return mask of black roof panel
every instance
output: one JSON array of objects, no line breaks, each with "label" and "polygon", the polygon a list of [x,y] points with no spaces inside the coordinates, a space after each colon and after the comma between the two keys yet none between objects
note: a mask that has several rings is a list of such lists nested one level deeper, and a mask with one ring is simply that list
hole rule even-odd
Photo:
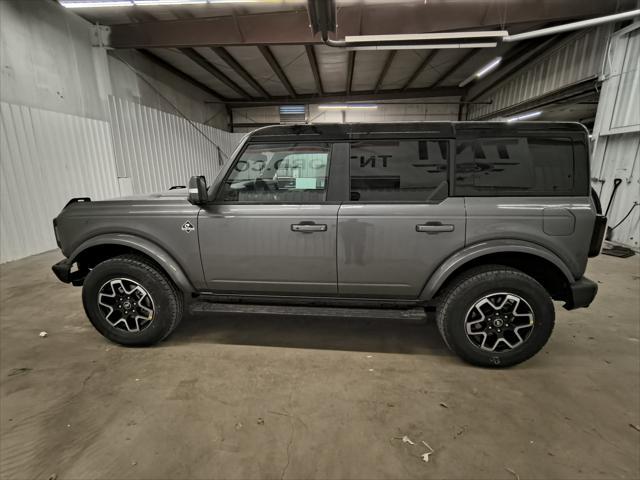
[{"label": "black roof panel", "polygon": [[490,131],[496,134],[515,134],[519,132],[559,131],[572,132],[587,132],[582,124],[571,122],[423,122],[397,122],[392,123],[312,124],[275,125],[258,129],[251,133],[249,142],[291,141],[293,136],[297,140],[316,140],[320,141],[362,139],[387,138],[391,137],[398,138],[453,138],[456,133],[466,134],[477,132],[485,135]]}]

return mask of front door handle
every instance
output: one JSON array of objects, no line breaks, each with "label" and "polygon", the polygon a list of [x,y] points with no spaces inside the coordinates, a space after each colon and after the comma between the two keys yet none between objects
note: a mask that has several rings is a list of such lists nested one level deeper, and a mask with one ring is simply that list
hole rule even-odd
[{"label": "front door handle", "polygon": [[316,232],[322,232],[327,231],[327,224],[316,224],[312,222],[303,222],[298,224],[291,224],[291,230],[295,232],[309,233]]},{"label": "front door handle", "polygon": [[453,224],[443,224],[440,222],[428,222],[424,224],[420,224],[416,225],[416,231],[421,233],[425,233],[432,234],[446,232],[453,232],[455,228]]}]

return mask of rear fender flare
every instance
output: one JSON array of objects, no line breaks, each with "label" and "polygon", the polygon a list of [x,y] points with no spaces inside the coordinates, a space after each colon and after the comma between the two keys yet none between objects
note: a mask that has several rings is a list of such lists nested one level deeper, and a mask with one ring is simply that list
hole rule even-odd
[{"label": "rear fender flare", "polygon": [[90,238],[75,248],[69,259],[71,264],[76,261],[77,257],[83,252],[89,248],[106,245],[122,245],[145,254],[157,262],[164,271],[174,282],[178,288],[184,292],[194,292],[195,289],[182,268],[177,261],[162,248],[153,242],[137,236],[128,234],[105,234]]},{"label": "rear fender flare", "polygon": [[465,248],[455,253],[442,263],[430,277],[422,291],[420,298],[423,302],[432,300],[446,280],[468,262],[486,255],[501,253],[523,253],[533,255],[548,261],[555,265],[564,275],[570,284],[575,282],[575,278],[567,266],[559,256],[544,247],[534,243],[520,240],[494,240],[496,241],[483,242]]}]

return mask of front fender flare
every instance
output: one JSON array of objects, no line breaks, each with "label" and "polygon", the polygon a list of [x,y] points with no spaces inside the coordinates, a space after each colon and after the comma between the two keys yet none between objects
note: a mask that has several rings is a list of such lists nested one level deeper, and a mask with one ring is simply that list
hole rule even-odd
[{"label": "front fender flare", "polygon": [[548,261],[555,265],[564,275],[570,284],[575,282],[575,278],[561,258],[546,248],[534,243],[520,240],[512,240],[497,240],[478,243],[465,248],[457,252],[442,263],[431,276],[427,282],[420,296],[421,301],[428,301],[432,300],[444,282],[462,266],[470,261],[486,255],[500,253],[523,253],[533,255]]},{"label": "front fender flare", "polygon": [[77,257],[88,248],[106,245],[120,245],[129,247],[142,253],[148,256],[158,263],[167,275],[174,281],[178,288],[184,292],[194,292],[195,289],[186,275],[183,269],[175,259],[162,248],[153,242],[137,236],[128,234],[103,234],[91,238],[76,247],[69,257],[70,264],[76,261]]}]

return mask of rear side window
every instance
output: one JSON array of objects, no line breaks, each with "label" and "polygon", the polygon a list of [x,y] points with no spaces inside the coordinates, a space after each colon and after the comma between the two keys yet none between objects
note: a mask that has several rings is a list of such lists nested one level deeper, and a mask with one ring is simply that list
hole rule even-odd
[{"label": "rear side window", "polygon": [[440,200],[447,195],[447,171],[449,142],[445,140],[390,140],[386,141],[369,141],[352,143],[350,153],[350,200],[356,202],[421,202]]},{"label": "rear side window", "polygon": [[576,163],[574,153],[574,144],[570,138],[520,137],[462,139],[457,141],[455,159],[455,195],[472,196],[539,196],[572,195],[576,190]]}]

